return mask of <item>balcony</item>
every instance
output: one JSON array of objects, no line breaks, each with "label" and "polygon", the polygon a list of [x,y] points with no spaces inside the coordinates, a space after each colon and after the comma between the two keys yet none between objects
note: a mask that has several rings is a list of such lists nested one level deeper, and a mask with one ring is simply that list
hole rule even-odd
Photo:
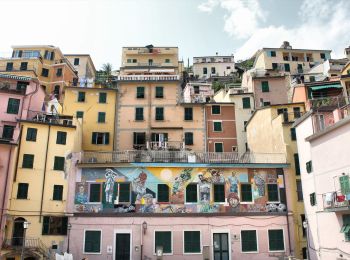
[{"label": "balcony", "polygon": [[57,125],[68,126],[73,127],[73,117],[71,116],[60,115],[56,112],[48,112],[36,111],[28,110],[26,119],[22,121],[29,121],[47,124],[52,124]]},{"label": "balcony", "polygon": [[261,163],[276,164],[286,164],[286,159],[284,154],[279,154],[275,153],[271,154],[259,154],[247,153],[240,155],[235,152],[218,153],[212,152],[175,151],[163,151],[141,150],[130,150],[128,151],[100,152],[81,152],[81,164],[103,164],[126,163],[191,163],[212,164],[210,163],[243,164],[257,164]]},{"label": "balcony", "polygon": [[13,126],[0,126],[0,142],[7,143],[13,143],[17,142],[18,136],[19,136],[20,128]]},{"label": "balcony", "polygon": [[300,117],[305,113],[300,111],[297,111],[293,112],[284,112],[278,115],[276,118],[279,116],[282,116],[282,120],[284,121],[281,121],[285,124],[293,123],[296,119],[300,118]]},{"label": "balcony", "polygon": [[326,212],[327,211],[333,212],[340,211],[345,211],[349,210],[350,212],[350,208],[349,197],[342,193],[338,191],[339,192],[331,192],[323,194],[322,195],[323,206]]},{"label": "balcony", "polygon": [[[46,260],[48,256],[49,258],[49,250],[39,238],[36,238],[26,237],[24,241],[23,237],[14,237],[10,239],[5,239],[3,242],[2,249],[5,250],[9,250],[14,251],[21,252],[22,248],[24,247],[24,254],[27,255],[37,255],[38,253],[43,256]],[[23,241],[24,242],[24,246],[23,245]]]},{"label": "balcony", "polygon": [[29,64],[26,66],[25,66],[18,64],[14,64],[13,67],[9,67],[6,65],[0,65],[0,72],[3,73],[10,73],[15,75],[19,74],[18,73],[22,75],[23,73],[34,72],[35,76],[37,76],[37,69],[38,69],[36,65],[34,64]]},{"label": "balcony", "polygon": [[122,76],[117,76],[117,81],[121,82],[140,81],[178,81],[180,80],[180,76],[178,75],[120,75]]}]

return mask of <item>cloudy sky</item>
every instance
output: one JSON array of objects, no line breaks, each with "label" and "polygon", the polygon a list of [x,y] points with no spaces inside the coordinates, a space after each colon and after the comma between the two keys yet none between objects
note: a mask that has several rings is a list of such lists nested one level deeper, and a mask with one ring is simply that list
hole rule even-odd
[{"label": "cloudy sky", "polygon": [[11,45],[32,44],[49,44],[59,46],[64,53],[90,53],[98,70],[106,62],[112,63],[115,69],[120,66],[121,46],[143,46],[150,44],[161,46],[179,46],[180,58],[186,62],[194,56],[222,54],[227,55],[234,54],[237,60],[251,57],[257,49],[264,47],[279,47],[283,40],[288,40],[294,48],[331,49],[333,57],[343,57],[344,48],[350,45],[350,0],[0,0],[0,21],[2,34],[0,42],[0,56],[8,56],[11,52]]}]

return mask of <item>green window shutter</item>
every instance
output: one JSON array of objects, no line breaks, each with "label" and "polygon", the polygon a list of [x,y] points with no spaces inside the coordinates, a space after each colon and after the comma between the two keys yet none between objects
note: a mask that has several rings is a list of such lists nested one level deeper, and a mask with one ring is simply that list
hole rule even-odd
[{"label": "green window shutter", "polygon": [[164,108],[162,107],[156,107],[156,111],[155,120],[164,120]]},{"label": "green window shutter", "polygon": [[17,199],[27,199],[28,195],[28,191],[29,185],[28,183],[19,183],[18,186],[17,195]]},{"label": "green window shutter", "polygon": [[171,238],[171,232],[169,231],[156,231],[155,234],[155,246],[154,251],[156,252],[157,245],[158,246],[163,246],[163,253],[172,253],[171,243],[172,245]]},{"label": "green window shutter", "polygon": [[212,114],[220,114],[221,112],[221,107],[217,105],[214,105],[210,108],[212,108]]},{"label": "green window shutter", "polygon": [[20,99],[10,98],[8,100],[7,113],[10,114],[18,114],[19,110],[20,103]]},{"label": "green window shutter", "polygon": [[193,145],[193,133],[191,132],[186,132],[185,135],[185,145]]},{"label": "green window shutter", "polygon": [[252,200],[252,193],[251,184],[241,184],[241,201],[244,202],[251,202]]},{"label": "green window shutter", "polygon": [[119,202],[130,202],[130,183],[119,183]]},{"label": "green window shutter", "polygon": [[314,193],[312,193],[308,196],[310,196],[310,202],[311,206],[315,206],[317,203],[316,198],[316,194]]},{"label": "green window shutter", "polygon": [[57,131],[56,144],[60,144],[64,145],[66,144],[67,132]]},{"label": "green window shutter", "polygon": [[97,183],[99,184],[90,184],[90,191],[89,202],[101,202],[101,184]]},{"label": "green window shutter", "polygon": [[223,143],[214,143],[214,148],[215,152],[223,152]]},{"label": "green window shutter", "polygon": [[145,97],[144,92],[144,87],[137,87],[137,98],[144,98]]},{"label": "green window shutter", "polygon": [[64,169],[65,158],[64,157],[56,156],[54,158],[54,170],[56,170],[63,171]]},{"label": "green window shutter", "polygon": [[213,185],[214,191],[214,202],[225,202],[225,188],[224,184],[215,184]]},{"label": "green window shutter", "polygon": [[293,155],[295,156],[294,157],[295,171],[296,175],[300,175],[300,170],[299,157],[297,153]]},{"label": "green window shutter", "polygon": [[306,167],[307,173],[311,173],[312,171],[312,161],[308,161],[306,164]]},{"label": "green window shutter", "polygon": [[268,197],[268,201],[272,202],[279,201],[278,186],[277,184],[267,184]]},{"label": "green window shutter", "polygon": [[23,157],[22,168],[26,168],[31,169],[33,168],[34,156],[33,154],[23,154]]},{"label": "green window shutter", "polygon": [[221,132],[222,130],[222,122],[215,121],[213,122],[214,126],[214,131],[217,132]]},{"label": "green window shutter", "polygon": [[104,112],[98,112],[98,123],[105,123],[105,121],[106,113]]},{"label": "green window shutter", "polygon": [[62,224],[61,227],[61,235],[67,235],[68,223],[68,217],[61,217]]},{"label": "green window shutter", "polygon": [[34,142],[36,141],[37,133],[37,129],[35,128],[27,128],[26,141],[34,141]]},{"label": "green window shutter", "polygon": [[250,97],[243,97],[242,100],[243,105],[243,109],[250,109],[251,108],[250,101]]},{"label": "green window shutter", "polygon": [[92,142],[90,143],[94,144],[97,144],[97,132],[93,132],[92,135]]},{"label": "green window shutter", "polygon": [[273,70],[277,70],[278,68],[278,64],[276,63],[272,63],[272,68]]},{"label": "green window shutter", "polygon": [[271,57],[276,57],[276,52],[275,51],[271,51],[270,53]]},{"label": "green window shutter", "polygon": [[349,177],[348,175],[344,175],[344,176],[339,177],[340,187],[341,189],[341,193],[344,195],[350,194],[350,190]]},{"label": "green window shutter", "polygon": [[187,120],[193,120],[193,108],[191,107],[186,107],[184,108],[185,114],[184,119]]},{"label": "green window shutter", "polygon": [[184,253],[200,253],[201,251],[201,244],[200,235],[200,231],[184,231]]},{"label": "green window shutter", "polygon": [[44,216],[43,219],[42,231],[42,235],[47,235],[49,234],[50,218],[49,216]]},{"label": "green window shutter", "polygon": [[143,113],[143,108],[141,107],[137,107],[135,110],[135,118],[136,122],[138,120],[144,120]]},{"label": "green window shutter", "polygon": [[158,184],[158,193],[157,191],[158,198],[158,202],[169,202],[169,186],[166,184]]},{"label": "green window shutter", "polygon": [[280,230],[268,230],[269,244],[269,251],[283,251],[285,250],[284,245],[283,229]]},{"label": "green window shutter", "polygon": [[296,140],[296,132],[295,128],[290,128],[291,140],[294,141]]},{"label": "green window shutter", "polygon": [[107,144],[105,145],[109,144],[109,133],[104,133],[105,138],[104,141],[105,139],[104,144]]},{"label": "green window shutter", "polygon": [[88,230],[86,231],[85,232],[85,237],[84,252],[87,253],[99,253],[101,250],[101,231],[96,231]]},{"label": "green window shutter", "polygon": [[241,240],[242,252],[256,252],[257,250],[257,235],[256,230],[242,230],[241,233]]},{"label": "green window shutter", "polygon": [[76,113],[76,117],[79,118],[83,118],[84,112],[80,111],[77,111]]},{"label": "green window shutter", "polygon": [[286,63],[285,65],[284,63],[284,67],[286,72],[290,72],[290,65]]},{"label": "green window shutter", "polygon": [[269,92],[269,85],[268,81],[262,81],[261,84],[262,88],[262,92]]},{"label": "green window shutter", "polygon": [[186,202],[192,203],[196,203],[198,199],[197,190],[197,184],[188,184],[186,187]]},{"label": "green window shutter", "polygon": [[78,102],[85,102],[85,92],[78,92]]},{"label": "green window shutter", "polygon": [[15,126],[5,125],[3,127],[3,133],[2,138],[7,139],[13,139],[13,137]]},{"label": "green window shutter", "polygon": [[164,97],[163,88],[162,86],[156,86],[156,92],[155,97],[158,98],[163,98]]},{"label": "green window shutter", "polygon": [[54,185],[53,194],[53,200],[61,201],[63,196],[63,185]]},{"label": "green window shutter", "polygon": [[107,97],[107,93],[105,93],[101,92],[100,94],[99,92],[99,103],[106,103]]}]

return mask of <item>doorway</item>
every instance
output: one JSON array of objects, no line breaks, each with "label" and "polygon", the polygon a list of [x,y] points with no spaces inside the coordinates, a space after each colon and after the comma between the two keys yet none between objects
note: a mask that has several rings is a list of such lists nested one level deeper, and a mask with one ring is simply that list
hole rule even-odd
[{"label": "doorway", "polygon": [[12,240],[11,242],[12,246],[22,246],[23,244],[24,229],[24,225],[25,219],[23,218],[16,218],[14,222],[13,232],[12,236]]},{"label": "doorway", "polygon": [[131,234],[129,233],[116,233],[115,236],[115,260],[130,260],[131,258],[130,252],[131,246],[130,244],[131,240]]},{"label": "doorway", "polygon": [[214,260],[229,260],[229,244],[228,233],[213,233],[213,252]]}]

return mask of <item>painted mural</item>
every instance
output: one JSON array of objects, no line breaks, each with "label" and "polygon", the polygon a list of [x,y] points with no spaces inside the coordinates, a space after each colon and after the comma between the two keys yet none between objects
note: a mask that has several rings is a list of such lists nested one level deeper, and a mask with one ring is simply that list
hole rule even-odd
[{"label": "painted mural", "polygon": [[[83,169],[77,177],[75,196],[75,212],[93,212],[126,213],[130,212],[145,213],[214,213],[237,212],[283,212],[287,210],[283,201],[284,195],[283,176],[277,174],[275,169],[261,169],[197,168],[90,168]],[[186,186],[191,183],[197,184],[197,202],[186,203]],[[251,184],[251,194],[252,200],[248,202],[241,202],[241,184]],[[225,200],[219,203],[214,201],[214,194],[213,187],[216,183],[224,186],[224,196]],[[158,201],[158,184],[166,184],[168,188],[168,197],[164,203],[164,193],[163,200]],[[276,201],[268,202],[269,195],[267,190],[268,184],[274,184]]]}]

